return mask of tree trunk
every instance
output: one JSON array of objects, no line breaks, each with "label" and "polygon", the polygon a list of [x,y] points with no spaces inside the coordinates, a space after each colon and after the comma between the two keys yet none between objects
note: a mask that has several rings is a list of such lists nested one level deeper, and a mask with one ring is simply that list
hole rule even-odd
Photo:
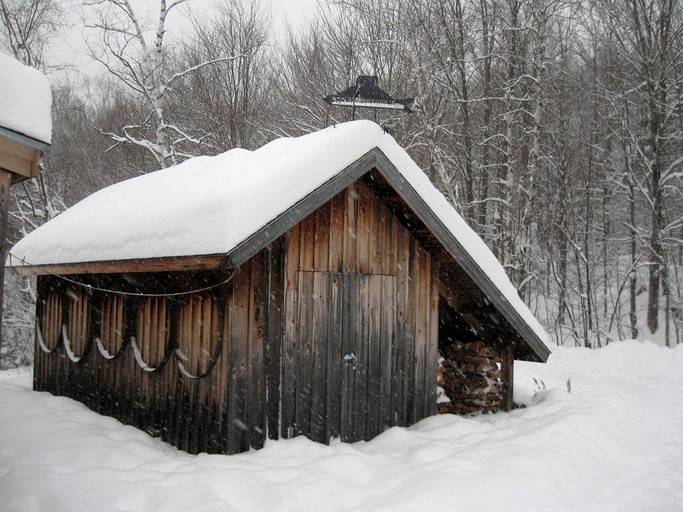
[{"label": "tree trunk", "polygon": [[0,220],[0,256],[1,260],[0,269],[0,355],[3,341],[2,330],[2,315],[4,303],[4,286],[5,262],[7,250],[6,243],[9,215],[9,192],[11,184],[11,173],[3,169],[0,169],[0,210],[2,217]]}]

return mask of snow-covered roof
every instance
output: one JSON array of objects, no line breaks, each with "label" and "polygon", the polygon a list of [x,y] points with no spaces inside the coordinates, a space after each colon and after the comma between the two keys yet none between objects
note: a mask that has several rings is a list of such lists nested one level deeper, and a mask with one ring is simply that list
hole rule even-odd
[{"label": "snow-covered roof", "polygon": [[49,80],[39,71],[24,65],[12,57],[0,52],[0,127],[47,144],[51,142],[52,131],[51,112],[52,97]]},{"label": "snow-covered roof", "polygon": [[224,254],[233,257],[255,234],[270,231],[271,239],[282,234],[274,226],[274,221],[309,200],[312,194],[330,183],[369,154],[381,154],[401,182],[405,193],[414,197],[408,203],[420,202],[427,218],[423,220],[430,229],[438,231],[439,240],[515,327],[526,331],[525,339],[532,337],[542,361],[547,357],[546,333],[518,295],[499,262],[480,238],[465,222],[406,152],[375,123],[355,120],[297,138],[278,139],[255,151],[236,149],[214,157],[196,157],[176,166],[124,181],[96,192],[34,231],[14,246],[10,253],[9,264],[16,267],[104,261],[134,260]]}]

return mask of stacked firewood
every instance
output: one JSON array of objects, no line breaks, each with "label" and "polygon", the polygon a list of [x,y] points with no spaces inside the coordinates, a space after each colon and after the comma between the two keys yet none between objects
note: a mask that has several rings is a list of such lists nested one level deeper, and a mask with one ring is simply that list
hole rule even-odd
[{"label": "stacked firewood", "polygon": [[503,405],[504,395],[504,386],[502,381],[501,366],[502,362],[499,350],[486,345],[480,341],[468,343],[454,343],[445,350],[440,363],[439,376],[440,385],[443,389],[450,402],[443,401],[437,405],[438,413],[448,413],[463,414],[496,412]]}]

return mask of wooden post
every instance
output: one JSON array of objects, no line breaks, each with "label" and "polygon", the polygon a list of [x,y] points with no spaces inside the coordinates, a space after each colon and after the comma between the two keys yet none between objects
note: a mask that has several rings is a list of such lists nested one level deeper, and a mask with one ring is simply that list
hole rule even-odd
[{"label": "wooden post", "polygon": [[6,240],[8,225],[9,196],[12,174],[8,171],[4,169],[0,169],[0,205],[2,217],[0,223],[0,258],[2,258],[0,266],[0,349],[1,351],[3,341],[2,328],[2,313],[4,310],[4,288],[5,260],[7,251],[6,244]]},{"label": "wooden post", "polygon": [[502,352],[502,379],[504,382],[505,395],[504,406],[504,411],[510,411],[514,408],[513,395],[514,371],[514,347],[505,347]]}]

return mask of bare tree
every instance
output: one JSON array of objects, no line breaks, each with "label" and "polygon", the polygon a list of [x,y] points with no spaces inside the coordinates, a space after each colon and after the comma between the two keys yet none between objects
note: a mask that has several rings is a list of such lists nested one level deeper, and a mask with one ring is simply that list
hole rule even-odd
[{"label": "bare tree", "polygon": [[[175,81],[173,97],[169,100],[169,109],[175,118],[182,119],[193,133],[202,134],[201,141],[205,152],[215,153],[236,147],[254,149],[267,141],[268,126],[272,121],[274,98],[272,92],[270,43],[272,30],[272,20],[270,14],[258,1],[249,3],[242,0],[224,0],[217,5],[215,14],[207,18],[191,18],[193,35],[177,53],[178,69],[197,69]],[[239,55],[239,58],[197,68],[201,63],[209,61],[216,55]]]},{"label": "bare tree", "polygon": [[51,36],[62,24],[62,12],[58,3],[54,0],[0,0],[0,16],[2,21],[0,39],[0,46],[11,53],[18,60],[32,67],[40,68],[43,64],[44,52]]},{"label": "bare tree", "polygon": [[683,64],[680,42],[683,35],[683,6],[679,0],[631,0],[625,4],[608,0],[596,2],[605,23],[609,26],[610,43],[624,64],[624,74],[618,82],[626,101],[623,105],[630,106],[630,116],[636,116],[635,123],[628,123],[633,128],[621,134],[631,140],[625,142],[633,153],[634,162],[628,169],[633,186],[642,196],[649,211],[649,231],[647,235],[648,293],[647,324],[651,333],[657,332],[665,261],[665,248],[663,242],[667,228],[664,219],[667,190],[683,161],[679,153],[682,134],[676,120],[680,119],[676,97],[681,86],[679,69]]},{"label": "bare tree", "polygon": [[192,156],[178,149],[187,144],[199,144],[199,139],[186,132],[183,127],[169,121],[167,111],[168,97],[176,81],[206,66],[241,58],[241,55],[221,56],[200,62],[190,67],[179,70],[168,70],[169,59],[166,44],[167,33],[166,24],[168,15],[188,0],[177,0],[173,1],[159,0],[159,16],[153,31],[147,31],[142,19],[136,14],[128,0],[92,0],[86,4],[91,7],[96,20],[88,25],[99,33],[100,45],[90,44],[91,56],[103,65],[109,73],[118,78],[141,103],[141,111],[136,120],[120,128],[119,132],[105,132],[117,144],[130,144],[143,148],[153,156],[159,169],[173,164],[180,158]]}]

